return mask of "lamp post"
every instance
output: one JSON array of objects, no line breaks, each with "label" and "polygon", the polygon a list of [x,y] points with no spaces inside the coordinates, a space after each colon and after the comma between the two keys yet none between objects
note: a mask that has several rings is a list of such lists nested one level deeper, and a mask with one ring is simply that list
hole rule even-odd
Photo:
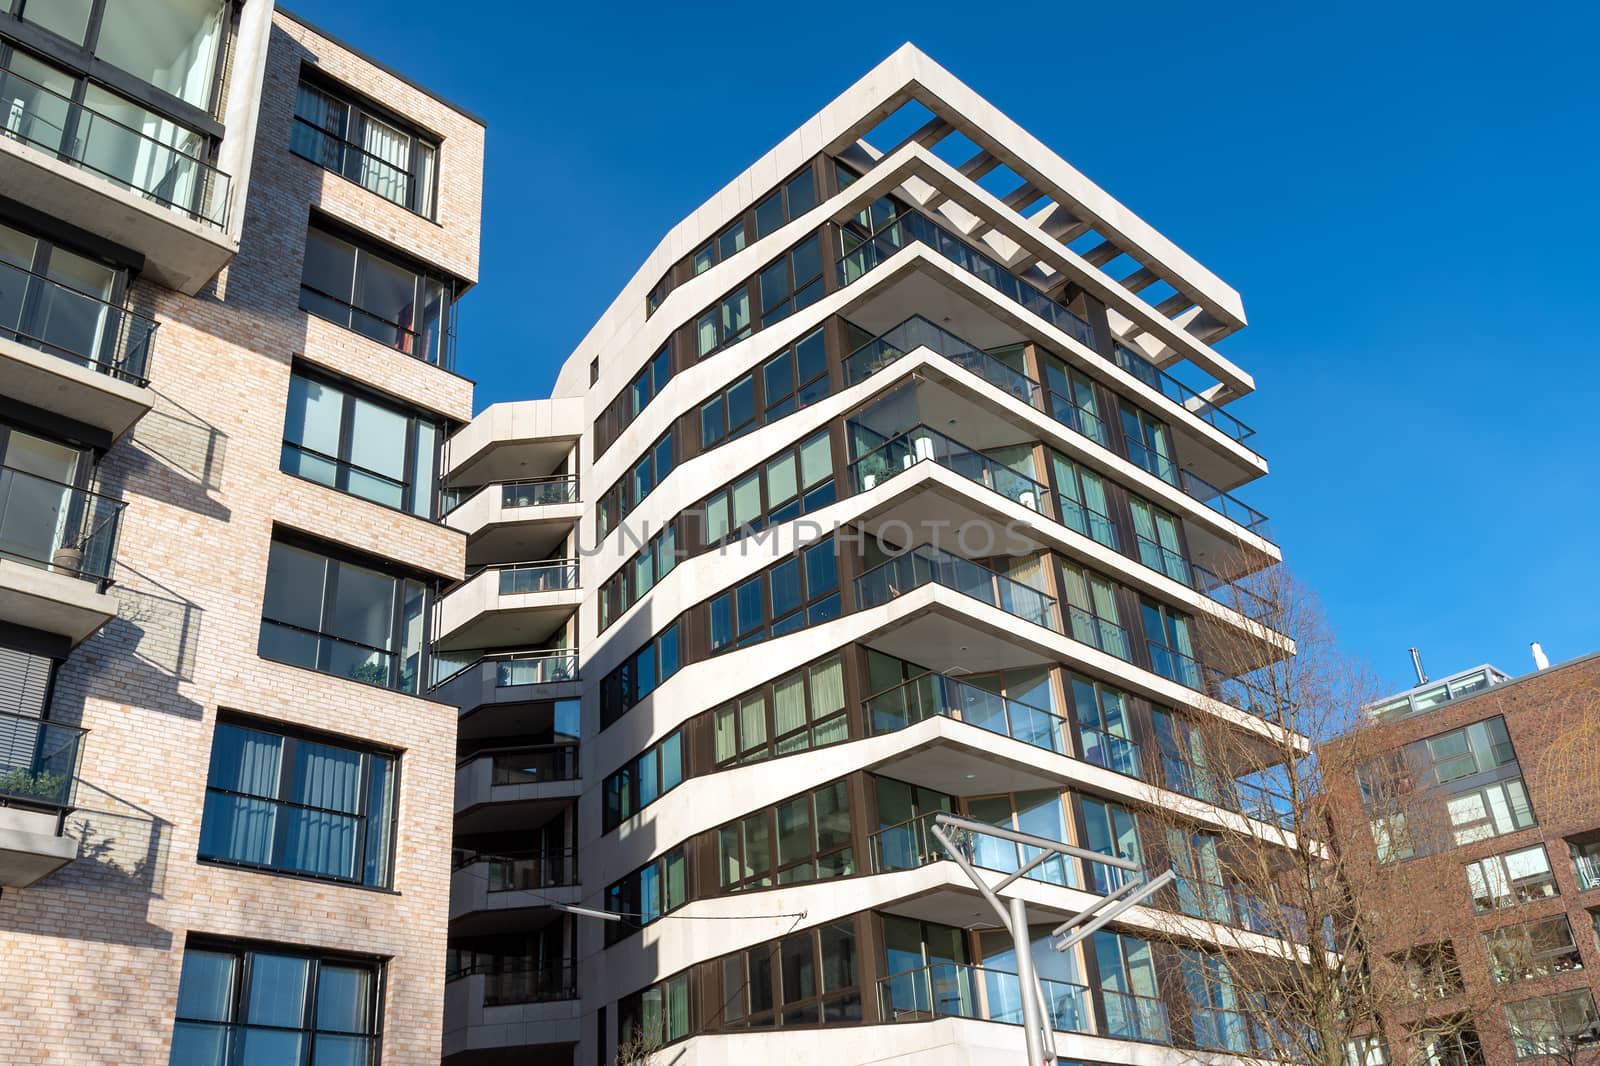
[{"label": "lamp post", "polygon": [[[978,889],[1012,937],[1016,954],[1027,1058],[1030,1066],[1047,1066],[1056,1060],[1053,1030],[1043,989],[1034,967],[1025,900],[1014,895],[1004,904],[998,895],[1056,853],[1138,874],[1142,869],[1137,862],[940,812],[929,830]],[[1068,949],[1175,879],[1170,869],[1150,881],[1132,880],[1076,913],[1052,931],[1052,935],[1064,938],[1053,946],[1060,952]],[[1039,849],[1039,853],[991,887],[943,830],[947,827]]]}]

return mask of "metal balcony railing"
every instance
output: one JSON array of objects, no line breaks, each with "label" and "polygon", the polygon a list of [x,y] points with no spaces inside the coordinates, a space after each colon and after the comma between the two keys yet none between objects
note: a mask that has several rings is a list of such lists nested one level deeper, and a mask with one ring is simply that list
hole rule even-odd
[{"label": "metal balcony railing", "polygon": [[576,998],[576,967],[572,962],[549,963],[528,959],[503,958],[490,961],[481,961],[448,973],[447,982],[482,975],[485,985],[484,1006],[498,1006],[570,1000]]},{"label": "metal balcony railing", "polygon": [[488,757],[491,761],[491,786],[536,784],[577,780],[579,774],[578,761],[579,745],[575,743],[550,744],[481,750],[464,757],[458,763],[459,767]]},{"label": "metal balcony railing", "polygon": [[896,731],[933,717],[943,717],[964,722],[1058,754],[1064,753],[1063,731],[1066,727],[1064,720],[1047,710],[1030,706],[938,673],[928,673],[870,697],[865,702],[867,729],[872,735]]},{"label": "metal balcony railing", "polygon": [[543,477],[496,482],[463,490],[445,490],[442,494],[442,514],[447,514],[484,492],[499,491],[502,509],[516,509],[562,503],[578,502],[580,496],[577,475],[555,475]]},{"label": "metal balcony railing", "polygon": [[[1045,513],[1049,492],[1046,486],[926,425],[917,425],[879,443],[852,463],[851,468],[856,492],[866,491],[921,462],[932,462],[1008,498],[1037,513]],[[874,431],[853,423],[851,431],[879,436]]]},{"label": "metal balcony railing", "polygon": [[486,853],[465,849],[456,849],[453,853],[453,871],[479,865],[484,866],[488,892],[526,891],[574,885],[578,883],[577,849],[568,848],[544,851],[529,851],[510,853]]},{"label": "metal balcony railing", "polygon": [[197,134],[182,130],[182,145],[163,142],[13,72],[0,70],[0,98],[8,102],[8,110],[0,119],[0,136],[19,141],[186,217],[222,230],[227,227],[231,178],[200,157],[205,141]]},{"label": "metal balcony railing", "polygon": [[494,663],[497,688],[534,684],[543,684],[575,681],[579,679],[578,654],[575,650],[500,650],[494,651],[473,650],[469,651],[435,651],[432,658],[434,680],[431,687],[441,686],[480,664]]},{"label": "metal balcony railing", "polygon": [[[981,967],[950,963],[939,963],[887,976],[878,981],[880,1017],[889,1022],[925,1021],[949,1017],[1022,1024],[1022,988],[1017,974]],[[1041,980],[1050,1025],[1056,1032],[1091,1033],[1095,1030],[1091,990],[1086,986],[1051,980]]]},{"label": "metal balcony railing", "polygon": [[1077,728],[1081,758],[1086,762],[1129,777],[1142,778],[1143,772],[1139,744],[1128,738],[1091,725],[1079,724]]},{"label": "metal balcony railing", "polygon": [[843,366],[846,385],[853,384],[890,365],[917,347],[926,347],[1032,406],[1040,389],[1038,382],[986,352],[919,315],[915,315],[858,348],[844,359]]},{"label": "metal balcony railing", "polygon": [[112,582],[118,532],[125,502],[8,466],[0,466],[0,556],[93,582],[102,590]]},{"label": "metal balcony railing", "polygon": [[148,384],[151,346],[158,323],[100,297],[79,290],[61,282],[8,263],[0,262],[0,335],[119,380],[142,387]]},{"label": "metal balcony railing", "polygon": [[80,728],[0,711],[0,799],[7,803],[65,809],[73,805],[84,730]]},{"label": "metal balcony railing", "polygon": [[467,575],[467,581],[486,571],[498,572],[498,594],[502,596],[531,594],[575,589],[579,587],[579,560],[566,559],[484,565],[471,569]]},{"label": "metal balcony railing", "polygon": [[1054,598],[1037,589],[978,564],[933,547],[925,546],[913,549],[888,560],[856,579],[856,597],[860,610],[878,606],[925,585],[937,584],[988,604],[1022,620],[1059,632]]}]

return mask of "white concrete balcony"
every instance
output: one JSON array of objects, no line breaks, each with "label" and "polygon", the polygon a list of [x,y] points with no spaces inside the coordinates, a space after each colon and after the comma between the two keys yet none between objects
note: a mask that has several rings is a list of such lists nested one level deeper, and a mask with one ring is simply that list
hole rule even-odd
[{"label": "white concrete balcony", "polygon": [[577,559],[495,564],[478,569],[440,599],[435,630],[436,645],[443,651],[468,648],[531,646],[545,643],[577,610],[581,597]]},{"label": "white concrete balcony", "polygon": [[[470,971],[453,975],[446,981],[443,1061],[451,1066],[512,1062],[503,1052],[549,1045],[575,1045],[578,1039],[581,1014],[573,965],[559,965],[487,972]],[[526,1052],[516,1051],[517,1061],[531,1061]]]},{"label": "white concrete balcony", "polygon": [[79,842],[63,835],[64,818],[73,806],[84,730],[30,717],[0,713],[0,816],[0,887],[25,887],[38,881],[79,857]]},{"label": "white concrete balcony", "polygon": [[578,744],[570,743],[490,749],[477,752],[458,762],[455,786],[456,835],[511,831],[540,822],[576,800],[582,788],[578,775]]},{"label": "white concrete balcony", "polygon": [[111,440],[119,438],[153,406],[154,396],[148,386],[148,366],[157,323],[120,306],[10,264],[0,263],[0,372],[8,398],[106,432]]},{"label": "white concrete balcony", "polygon": [[63,219],[144,255],[144,275],[188,295],[195,295],[237,252],[237,241],[226,233],[232,190],[231,178],[197,155],[197,138],[189,137],[185,143],[165,142],[11,73],[6,78],[19,89],[20,109],[8,116],[0,143],[0,186],[10,198],[51,217]]},{"label": "white concrete balcony", "polygon": [[509,482],[553,474],[569,456],[576,443],[589,428],[582,396],[493,404],[480,413],[448,441],[442,474],[448,486],[473,486],[496,482]]},{"label": "white concrete balcony", "polygon": [[436,680],[430,693],[431,698],[456,706],[465,715],[480,707],[497,703],[518,704],[536,700],[573,700],[581,697],[577,651],[515,650],[437,652],[432,659]]},{"label": "white concrete balcony", "polygon": [[106,591],[111,582],[123,502],[11,467],[0,467],[0,621],[67,638],[74,647],[116,615],[117,603]]},{"label": "white concrete balcony", "polygon": [[573,904],[580,902],[577,854],[575,848],[556,851],[498,854],[458,851],[453,862],[450,896],[450,918],[453,931],[475,933],[489,931],[479,926],[494,926],[496,918],[547,906],[552,903]]},{"label": "white concrete balcony", "polygon": [[496,559],[543,557],[558,549],[575,528],[582,514],[577,477],[566,475],[486,484],[460,500],[444,517],[447,525],[468,535],[468,560],[483,563]]}]

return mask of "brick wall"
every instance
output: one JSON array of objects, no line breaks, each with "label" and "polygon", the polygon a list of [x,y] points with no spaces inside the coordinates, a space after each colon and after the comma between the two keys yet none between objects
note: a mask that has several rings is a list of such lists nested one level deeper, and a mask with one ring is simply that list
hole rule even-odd
[{"label": "brick wall", "polygon": [[[0,896],[0,1057],[9,1063],[166,1064],[185,936],[194,933],[275,941],[386,957],[385,1064],[438,1063],[443,1001],[456,716],[449,706],[258,659],[256,648],[271,528],[277,522],[451,578],[462,573],[463,538],[448,529],[287,476],[278,470],[291,359],[299,356],[459,421],[471,415],[471,383],[297,310],[305,227],[312,206],[468,281],[477,275],[483,129],[472,120],[278,12],[274,24],[240,253],[214,285],[193,299],[142,284],[134,302],[161,321],[151,369],[157,406],[101,464],[105,491],[128,500],[117,563],[119,616],[72,654],[61,670],[51,717],[87,727],[78,808],[67,827],[83,846],[81,858],[39,884]],[[201,865],[195,860],[212,732],[221,707],[402,749],[394,891],[377,891]],[[288,152],[290,121],[302,61],[441,137],[438,221],[425,220]]]}]

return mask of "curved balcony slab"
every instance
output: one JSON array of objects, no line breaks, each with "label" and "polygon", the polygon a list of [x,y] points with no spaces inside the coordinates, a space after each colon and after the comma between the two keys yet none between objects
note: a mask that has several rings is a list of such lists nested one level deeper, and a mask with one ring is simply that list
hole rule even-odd
[{"label": "curved balcony slab", "polygon": [[446,515],[446,524],[468,536],[468,560],[476,564],[507,560],[544,557],[557,549],[574,530],[583,512],[582,502],[570,501],[522,503],[516,494],[497,484],[491,484],[474,493]]},{"label": "curved balcony slab", "polygon": [[497,770],[494,753],[486,753],[465,761],[457,767],[455,791],[455,828],[458,835],[511,831],[537,824],[575,801],[581,790],[582,782],[575,776],[542,781],[516,781],[504,783],[509,775]]},{"label": "curved balcony slab", "polygon": [[489,568],[475,574],[443,596],[439,605],[436,644],[440,650],[514,646],[537,646],[554,634],[577,610],[583,595],[574,578],[568,584],[573,587],[549,587],[523,592],[518,582],[502,580],[510,571]]},{"label": "curved balcony slab", "polygon": [[442,1051],[447,1066],[484,1066],[534,1062],[527,1049],[567,1045],[566,1058],[549,1060],[570,1062],[570,1046],[577,1043],[581,1016],[580,1001],[575,998],[540,1002],[486,1005],[489,978],[479,973],[447,982],[445,989],[445,1027]]}]

